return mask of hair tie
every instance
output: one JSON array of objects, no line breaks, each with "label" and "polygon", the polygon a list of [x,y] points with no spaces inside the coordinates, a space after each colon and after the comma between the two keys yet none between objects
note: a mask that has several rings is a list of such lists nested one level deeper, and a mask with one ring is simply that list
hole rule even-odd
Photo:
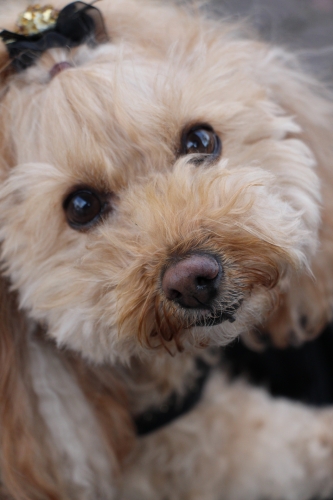
[{"label": "hair tie", "polygon": [[32,65],[46,50],[58,47],[71,48],[86,43],[91,46],[109,41],[101,11],[91,4],[78,1],[69,4],[59,11],[48,5],[44,7],[37,5],[30,6],[26,11],[19,16],[17,33],[4,30],[0,33],[0,37],[6,46],[14,68],[18,71],[22,71]]}]

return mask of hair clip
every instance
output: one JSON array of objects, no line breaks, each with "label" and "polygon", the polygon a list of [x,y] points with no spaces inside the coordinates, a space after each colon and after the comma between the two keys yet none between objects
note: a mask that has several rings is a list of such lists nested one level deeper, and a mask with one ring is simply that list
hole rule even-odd
[{"label": "hair clip", "polygon": [[51,48],[61,47],[70,48],[86,43],[92,46],[109,41],[101,11],[94,6],[80,1],[76,1],[65,6],[62,10],[58,11],[50,5],[43,7],[37,4],[29,7],[24,13],[20,14],[17,24],[17,33],[4,30],[0,33],[0,37],[6,46],[12,62],[12,66],[18,71],[24,70],[33,64],[40,57],[42,53]]}]

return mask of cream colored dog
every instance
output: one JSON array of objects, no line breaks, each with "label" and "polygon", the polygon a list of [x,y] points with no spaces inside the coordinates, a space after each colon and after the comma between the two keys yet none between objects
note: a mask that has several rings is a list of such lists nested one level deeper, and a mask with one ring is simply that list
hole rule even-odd
[{"label": "cream colored dog", "polygon": [[[45,48],[23,69],[19,58],[9,52],[11,40],[1,44],[0,121],[0,230],[2,257],[0,357],[0,413],[1,499],[30,500],[261,500],[304,500],[333,494],[333,410],[319,411],[278,399],[240,382],[231,384],[215,364],[214,346],[224,346],[240,335],[256,343],[261,331],[268,332],[279,347],[316,336],[331,318],[333,286],[333,152],[332,148],[333,108],[321,86],[301,72],[295,60],[288,54],[242,35],[240,27],[212,21],[174,6],[148,3],[144,0],[105,0],[97,5],[104,18],[109,40],[98,43],[92,39],[70,46]],[[167,424],[138,437],[134,423],[175,399],[180,405],[203,378],[201,401]],[[28,7],[28,1],[1,2],[0,26],[15,32],[15,19]],[[67,4],[60,2],[55,6],[59,11]]]}]

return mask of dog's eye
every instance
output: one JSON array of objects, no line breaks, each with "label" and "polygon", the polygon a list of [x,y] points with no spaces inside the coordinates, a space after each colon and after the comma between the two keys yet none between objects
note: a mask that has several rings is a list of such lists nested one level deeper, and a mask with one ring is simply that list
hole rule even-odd
[{"label": "dog's eye", "polygon": [[75,229],[80,229],[86,227],[99,218],[104,208],[104,204],[98,195],[94,192],[87,189],[82,189],[70,194],[66,199],[63,205],[68,222],[71,227]]},{"label": "dog's eye", "polygon": [[201,154],[217,156],[221,153],[221,142],[218,136],[210,126],[206,125],[199,125],[188,130],[183,133],[182,142],[182,154]]}]

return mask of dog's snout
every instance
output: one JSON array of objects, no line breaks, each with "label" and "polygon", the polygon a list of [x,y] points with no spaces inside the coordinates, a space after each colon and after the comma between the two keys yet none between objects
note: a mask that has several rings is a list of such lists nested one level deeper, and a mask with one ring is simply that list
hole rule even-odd
[{"label": "dog's snout", "polygon": [[222,273],[222,268],[216,258],[207,254],[192,254],[182,260],[170,265],[165,272],[162,279],[162,288],[165,295],[168,299],[175,302],[184,308],[199,309],[208,309],[218,292]]}]

